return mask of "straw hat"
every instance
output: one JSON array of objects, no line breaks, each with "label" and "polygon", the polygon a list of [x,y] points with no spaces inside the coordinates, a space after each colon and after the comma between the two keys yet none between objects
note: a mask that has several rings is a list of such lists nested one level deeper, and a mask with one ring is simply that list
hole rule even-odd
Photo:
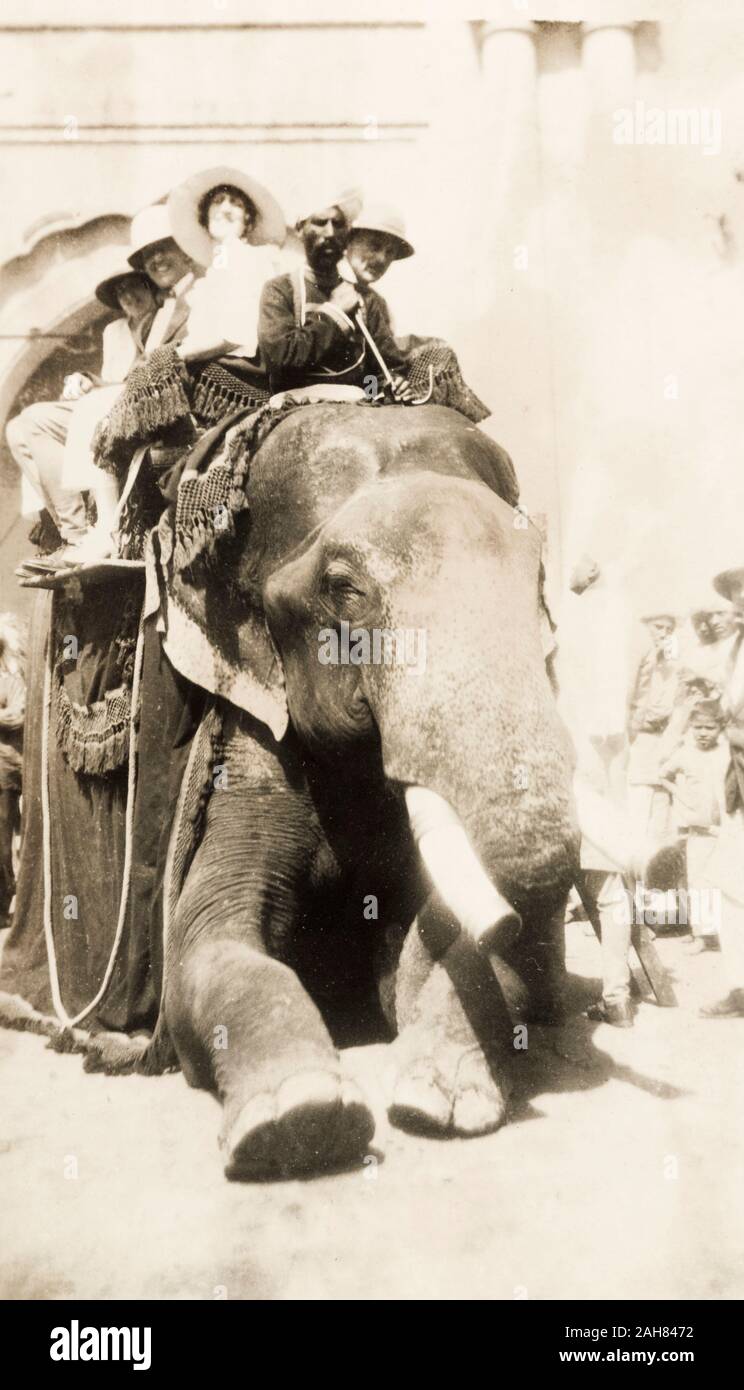
[{"label": "straw hat", "polygon": [[315,199],[310,207],[306,205],[296,219],[297,223],[303,222],[315,212],[328,208],[337,207],[343,214],[348,224],[355,222],[361,212],[363,204],[363,193],[357,188],[351,188],[341,191],[337,190],[328,197]]},{"label": "straw hat", "polygon": [[245,194],[256,209],[256,221],[245,237],[246,242],[255,246],[272,243],[282,245],[286,236],[286,219],[277,201],[264,185],[240,170],[227,166],[216,166],[196,173],[174,189],[170,195],[167,205],[172,235],[180,247],[195,261],[204,266],[212,265],[215,243],[204,226],[199,222],[199,210],[202,200],[211,190],[223,185],[235,187]]},{"label": "straw hat", "polygon": [[128,281],[144,282],[150,286],[150,282],[143,271],[132,270],[129,266],[125,266],[102,281],[95,287],[95,294],[98,300],[108,308],[117,311],[121,310],[118,298],[118,290]]},{"label": "straw hat", "polygon": [[364,230],[382,233],[395,241],[397,249],[395,259],[403,259],[414,255],[414,247],[406,238],[404,221],[398,213],[389,208],[376,206],[358,216],[352,228],[352,232]]}]

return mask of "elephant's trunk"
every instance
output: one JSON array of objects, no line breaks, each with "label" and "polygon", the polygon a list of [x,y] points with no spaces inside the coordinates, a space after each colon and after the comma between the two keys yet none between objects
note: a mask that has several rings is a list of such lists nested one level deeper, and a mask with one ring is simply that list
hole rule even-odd
[{"label": "elephant's trunk", "polygon": [[427,872],[441,899],[467,933],[480,943],[502,947],[512,943],[521,929],[521,918],[493,883],[480,861],[465,829],[453,808],[442,796],[425,787],[412,785],[406,788],[405,800],[413,834]]},{"label": "elephant's trunk", "polygon": [[[576,865],[577,838],[572,791],[572,755],[567,735],[560,723],[538,645],[533,653],[520,632],[520,643],[493,657],[484,639],[438,644],[438,632],[432,623],[430,669],[416,677],[378,668],[366,671],[366,693],[380,730],[384,771],[391,782],[426,791],[450,809],[448,842],[443,816],[437,820],[437,840],[429,841],[427,866],[434,881],[447,870],[453,879],[487,881],[523,917],[526,904],[538,898],[557,901],[568,890]],[[471,864],[467,873],[447,867],[461,862],[470,850]],[[480,875],[471,874],[472,860],[480,864]],[[481,928],[486,914],[481,910],[476,922]]]}]

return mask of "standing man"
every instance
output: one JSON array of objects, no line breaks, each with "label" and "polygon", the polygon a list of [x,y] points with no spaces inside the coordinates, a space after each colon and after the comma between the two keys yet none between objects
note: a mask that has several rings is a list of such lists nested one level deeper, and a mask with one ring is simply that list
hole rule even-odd
[{"label": "standing man", "polygon": [[701,1009],[701,1016],[708,1018],[744,1017],[744,567],[721,572],[713,581],[715,590],[732,605],[738,631],[731,654],[729,669],[722,700],[731,759],[726,773],[725,792],[725,810],[718,839],[718,864],[709,875],[721,892],[720,941],[723,965],[728,978],[729,990],[724,997]]},{"label": "standing man", "polygon": [[628,683],[626,613],[621,579],[610,564],[599,565],[593,557],[583,556],[572,572],[568,585],[575,598],[566,600],[564,638],[558,649],[558,677],[561,713],[573,737],[577,755],[576,801],[586,803],[581,824],[591,826],[591,835],[583,832],[580,855],[582,897],[594,908],[601,928],[602,997],[586,1011],[591,1020],[626,1029],[633,1026],[634,1014],[630,989],[631,907],[623,876],[632,858],[631,836],[626,833],[626,697]]},{"label": "standing man", "polygon": [[640,662],[630,693],[628,715],[629,756],[628,761],[628,809],[636,821],[640,834],[649,838],[650,846],[663,843],[671,834],[671,800],[660,774],[660,761],[670,749],[663,736],[670,723],[680,689],[680,665],[675,634],[676,618],[670,611],[653,609],[641,616],[651,640],[651,646]]},{"label": "standing man", "polygon": [[351,223],[361,210],[362,198],[354,189],[299,219],[296,226],[303,243],[305,265],[269,281],[263,289],[259,315],[259,346],[273,392],[321,384],[335,383],[365,388],[373,377],[382,391],[385,376],[358,323],[360,314],[393,377],[392,391],[396,400],[413,400],[413,393],[397,370],[403,360],[376,296],[368,298],[340,275],[338,265],[346,250]]}]

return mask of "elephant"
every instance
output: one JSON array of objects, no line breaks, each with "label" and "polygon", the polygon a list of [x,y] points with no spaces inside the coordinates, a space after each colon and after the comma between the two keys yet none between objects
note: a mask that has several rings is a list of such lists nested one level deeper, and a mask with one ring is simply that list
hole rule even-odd
[{"label": "elephant", "polygon": [[[221,1141],[227,1177],[248,1180],[314,1175],[360,1161],[373,1138],[374,1120],[362,1091],[345,1074],[328,1023],[329,1012],[363,1008],[373,980],[390,1034],[390,1120],[402,1127],[437,1136],[476,1136],[496,1130],[507,1117],[514,1068],[514,1019],[557,1018],[563,986],[562,920],[577,861],[571,744],[558,714],[546,663],[540,534],[519,509],[515,474],[507,453],[456,412],[437,406],[368,408],[328,402],[298,409],[276,426],[251,460],[246,504],[213,564],[207,607],[216,615],[239,610],[251,626],[252,664],[265,672],[270,707],[222,702],[219,768],[168,932],[161,1020],[189,1084],[215,1091],[224,1105]],[[188,653],[170,633],[168,655],[190,677]]]}]

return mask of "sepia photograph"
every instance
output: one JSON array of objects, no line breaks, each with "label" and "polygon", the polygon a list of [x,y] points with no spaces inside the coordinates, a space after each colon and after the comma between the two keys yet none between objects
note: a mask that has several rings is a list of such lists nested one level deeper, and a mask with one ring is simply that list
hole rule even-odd
[{"label": "sepia photograph", "polygon": [[6,1321],[27,1305],[42,1369],[91,1360],[158,1372],[170,1343],[167,1304],[217,1304],[262,1301],[503,1301],[533,1338],[545,1315],[544,1366],[576,1361],[707,1366],[701,1320],[744,1298],[744,352],[744,8],[733,0],[402,0],[374,5],[254,0],[5,0],[0,18],[0,1274]]}]

